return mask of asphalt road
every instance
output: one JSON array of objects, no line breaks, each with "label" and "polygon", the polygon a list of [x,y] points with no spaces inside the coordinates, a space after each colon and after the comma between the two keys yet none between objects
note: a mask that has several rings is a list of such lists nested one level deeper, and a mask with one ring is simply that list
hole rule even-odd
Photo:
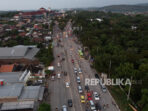
[{"label": "asphalt road", "polygon": [[[72,33],[72,27],[71,22],[68,22],[65,28],[64,33],[59,29],[58,24],[57,22],[55,26],[54,27],[53,33],[54,41],[53,39],[54,44],[53,51],[55,59],[54,64],[55,68],[55,72],[56,76],[55,75],[55,80],[49,80],[50,103],[51,105],[52,111],[56,111],[55,108],[56,108],[60,109],[57,111],[61,111],[62,110],[62,106],[64,105],[68,106],[67,101],[68,99],[72,99],[73,103],[73,107],[72,108],[68,107],[68,111],[84,111],[89,108],[86,108],[86,104],[82,104],[80,101],[80,95],[77,88],[78,85],[76,81],[76,74],[75,74],[73,69],[74,67],[78,68],[80,67],[82,71],[82,74],[79,74],[79,76],[81,80],[81,85],[84,92],[84,95],[86,95],[86,91],[84,89],[85,82],[85,78],[95,78],[94,75],[94,70],[92,70],[88,61],[80,57],[78,53],[78,49],[82,47],[81,46],[75,43],[74,40],[74,36]],[[102,107],[102,110],[100,111],[119,111],[117,105],[113,105],[112,102],[112,100],[115,104],[114,99],[113,99],[108,91],[106,93],[102,92],[101,88],[98,84],[97,86],[89,86],[90,90],[98,92],[100,94],[100,98],[99,102]],[[69,82],[70,83],[70,87],[68,88],[66,88],[65,82]],[[57,78],[57,74],[59,73],[61,74],[61,78],[59,79]],[[108,104],[108,107],[104,108],[103,107],[104,104]],[[63,72],[67,72],[67,76],[64,76]],[[65,58],[64,62],[60,60],[63,58]],[[74,60],[74,64],[70,61],[73,59]],[[58,62],[60,63],[60,67],[57,66]],[[69,37],[70,34],[73,37]],[[57,57],[57,55],[60,55],[60,57]],[[57,42],[60,40],[61,40],[61,42]],[[96,102],[95,99],[94,102]]]}]

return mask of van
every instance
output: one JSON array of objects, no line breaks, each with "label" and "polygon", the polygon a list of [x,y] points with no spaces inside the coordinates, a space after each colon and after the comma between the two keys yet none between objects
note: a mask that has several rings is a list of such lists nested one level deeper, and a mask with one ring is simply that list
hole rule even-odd
[{"label": "van", "polygon": [[62,111],[68,111],[67,108],[67,106],[65,105],[62,106]]},{"label": "van", "polygon": [[90,104],[91,110],[96,110],[94,102],[91,100],[90,99]]}]

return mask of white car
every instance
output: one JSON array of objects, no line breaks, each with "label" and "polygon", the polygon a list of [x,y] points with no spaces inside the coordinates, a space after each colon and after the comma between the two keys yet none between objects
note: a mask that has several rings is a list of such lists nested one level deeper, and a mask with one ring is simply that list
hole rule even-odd
[{"label": "white car", "polygon": [[77,68],[74,68],[74,73],[77,73]]},{"label": "white car", "polygon": [[83,91],[81,86],[78,86],[78,92],[80,93],[84,92]]},{"label": "white car", "polygon": [[99,96],[97,92],[94,92],[93,94],[94,96],[95,101],[96,100],[100,100]]},{"label": "white car", "polygon": [[78,75],[77,77],[76,80],[77,78],[77,83],[81,84],[79,83],[81,83],[80,78]]},{"label": "white car", "polygon": [[82,72],[81,68],[78,69],[79,74],[83,73]]},{"label": "white car", "polygon": [[70,83],[68,82],[66,82],[66,87],[69,88],[70,87]]},{"label": "white car", "polygon": [[60,67],[60,63],[58,62],[57,66]]},{"label": "white car", "polygon": [[67,111],[67,106],[65,105],[62,106],[62,111]]},{"label": "white car", "polygon": [[96,108],[94,103],[91,99],[89,102],[90,102],[90,106],[91,110],[96,111]]},{"label": "white car", "polygon": [[61,78],[61,74],[59,74],[61,73],[57,74],[58,78]]},{"label": "white car", "polygon": [[53,76],[52,75],[51,80],[54,80],[56,78]]}]

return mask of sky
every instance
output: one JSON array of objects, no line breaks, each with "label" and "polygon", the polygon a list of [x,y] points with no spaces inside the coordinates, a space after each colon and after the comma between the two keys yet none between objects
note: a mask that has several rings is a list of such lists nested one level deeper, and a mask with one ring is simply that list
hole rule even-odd
[{"label": "sky", "polygon": [[70,8],[76,8],[93,7],[100,7],[109,5],[124,4],[131,4],[144,3],[148,3],[148,0],[0,0],[0,10],[31,10],[38,9],[42,7],[47,8],[49,7],[53,9]]}]

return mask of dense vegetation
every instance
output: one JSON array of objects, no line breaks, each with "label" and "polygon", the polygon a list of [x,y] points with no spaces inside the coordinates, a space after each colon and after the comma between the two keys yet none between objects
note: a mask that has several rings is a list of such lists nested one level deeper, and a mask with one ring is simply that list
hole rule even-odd
[{"label": "dense vegetation", "polygon": [[37,56],[39,58],[40,62],[41,62],[46,66],[52,65],[51,64],[54,58],[53,55],[52,46],[50,45],[49,44],[48,49],[42,48],[41,47],[40,51]]},{"label": "dense vegetation", "polygon": [[43,104],[40,104],[38,111],[51,111],[51,109],[50,105],[46,103],[41,103]]},{"label": "dense vegetation", "polygon": [[148,6],[140,5],[111,5],[113,6],[108,6],[97,9],[100,10],[105,11],[103,10],[107,11],[116,12],[121,12],[119,13],[124,12],[122,13],[129,12],[147,12],[148,10]]},{"label": "dense vegetation", "polygon": [[[76,30],[74,31],[77,36],[84,46],[88,46],[90,53],[94,59],[93,65],[97,70],[99,72],[104,72],[111,75],[112,78],[133,78],[134,82],[131,89],[131,99],[136,103],[140,110],[145,111],[148,109],[148,83],[147,85],[148,79],[148,17],[142,15],[132,16],[126,16],[121,14],[117,14],[98,12],[93,12],[81,11],[74,14],[70,12],[71,13],[69,13],[74,22],[74,26],[78,27],[82,26],[82,30]],[[100,22],[96,20],[91,21],[90,19],[94,19],[96,18],[100,18],[104,21]],[[128,87],[130,86],[122,86],[127,94],[128,91]],[[137,29],[132,29],[131,27],[136,25]]]},{"label": "dense vegetation", "polygon": [[18,14],[18,12],[16,11],[4,11],[0,13],[0,17],[9,17],[7,18],[12,17],[16,14]]}]

